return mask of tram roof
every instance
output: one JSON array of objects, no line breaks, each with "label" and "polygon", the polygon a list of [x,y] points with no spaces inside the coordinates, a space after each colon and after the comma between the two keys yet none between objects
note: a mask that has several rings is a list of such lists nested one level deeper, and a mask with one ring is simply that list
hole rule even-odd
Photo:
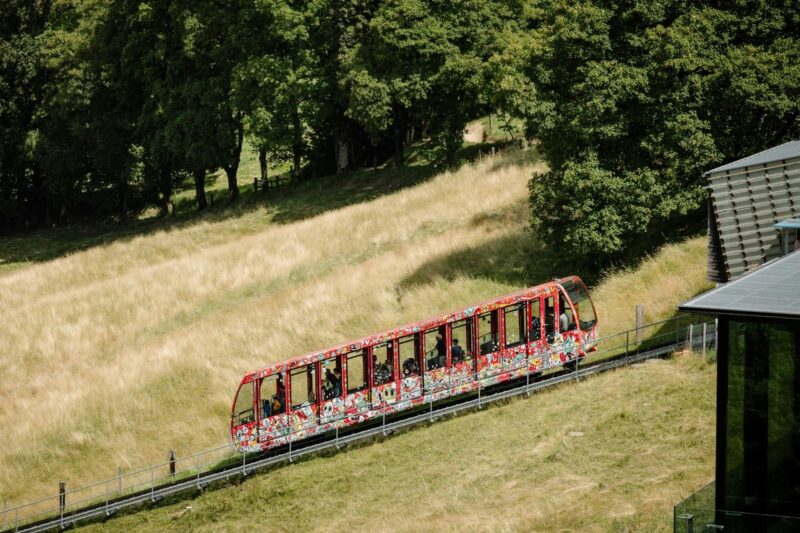
[{"label": "tram roof", "polygon": [[450,312],[438,314],[430,317],[386,330],[376,334],[367,336],[330,346],[322,350],[316,350],[284,361],[276,362],[246,374],[242,381],[262,378],[273,374],[277,371],[282,371],[312,363],[326,358],[335,352],[340,354],[361,349],[361,347],[379,343],[399,336],[403,336],[423,331],[431,322],[452,321],[460,320],[459,314],[465,318],[474,314],[477,309],[483,309],[496,304],[496,306],[505,305],[526,296],[532,296],[552,285],[580,278],[574,275],[554,279],[550,281],[473,305],[459,308]]},{"label": "tram roof", "polygon": [[743,275],[736,279],[700,295],[678,306],[680,310],[725,315],[742,315],[760,317],[783,317],[793,319],[800,318],[800,250],[767,263]]}]

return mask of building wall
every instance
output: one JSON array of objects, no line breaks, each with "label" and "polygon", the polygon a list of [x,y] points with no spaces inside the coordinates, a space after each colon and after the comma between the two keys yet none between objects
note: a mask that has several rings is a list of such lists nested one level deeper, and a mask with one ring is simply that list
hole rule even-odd
[{"label": "building wall", "polygon": [[[717,482],[716,507],[727,512],[722,519],[730,523],[730,512],[752,513],[800,517],[800,320],[769,321],[745,318],[720,317],[720,334],[725,337],[719,351]],[[762,524],[744,523],[745,531]],[[743,515],[736,520],[747,520],[747,515]]]}]

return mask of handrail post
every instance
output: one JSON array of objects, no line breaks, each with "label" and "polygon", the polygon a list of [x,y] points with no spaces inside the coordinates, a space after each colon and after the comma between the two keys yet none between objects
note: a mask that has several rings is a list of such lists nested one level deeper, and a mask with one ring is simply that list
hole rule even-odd
[{"label": "handrail post", "polygon": [[151,471],[151,501],[154,500],[154,480],[155,482],[154,475],[154,468],[152,465],[150,469]]},{"label": "handrail post", "polygon": [[705,322],[703,323],[702,336],[702,356],[704,360],[706,357],[706,341],[707,327],[707,323]]},{"label": "handrail post", "polygon": [[118,495],[121,495],[122,489],[122,466],[118,466]]},{"label": "handrail post", "polygon": [[626,330],[625,335],[626,335],[626,339],[625,352],[626,358],[629,354],[629,336],[630,330]]},{"label": "handrail post", "polygon": [[109,513],[109,484],[108,479],[105,484],[105,497],[106,495],[105,510],[107,516]]},{"label": "handrail post", "polygon": [[200,485],[200,454],[197,454],[196,459],[196,480],[197,486],[199,489]]},{"label": "handrail post", "polygon": [[59,484],[59,497],[60,519],[60,525],[63,530],[63,520],[66,504],[66,482],[62,480]]},{"label": "handrail post", "polygon": [[242,454],[243,461],[242,462],[242,475],[246,474],[245,473],[246,465],[246,457],[247,453],[246,449],[243,449]]},{"label": "handrail post", "polygon": [[477,369],[477,363],[476,365],[476,379],[478,386],[478,409],[482,408],[481,407],[481,395],[482,383],[480,377],[479,372]]}]

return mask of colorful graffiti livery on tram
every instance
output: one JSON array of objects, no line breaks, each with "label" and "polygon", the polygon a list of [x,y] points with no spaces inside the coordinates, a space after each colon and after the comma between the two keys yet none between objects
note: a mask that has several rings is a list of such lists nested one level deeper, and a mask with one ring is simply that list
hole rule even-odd
[{"label": "colorful graffiti livery on tram", "polygon": [[576,275],[547,283],[454,312],[431,318],[276,364],[248,374],[242,379],[232,407],[231,436],[241,451],[266,450],[334,430],[350,427],[379,416],[387,416],[507,381],[537,374],[581,358],[592,349],[599,334],[594,307],[584,284]]}]

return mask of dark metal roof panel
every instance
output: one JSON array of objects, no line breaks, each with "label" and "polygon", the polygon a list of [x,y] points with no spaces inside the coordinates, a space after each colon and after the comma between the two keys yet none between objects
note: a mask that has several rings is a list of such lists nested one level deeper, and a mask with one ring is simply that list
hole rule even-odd
[{"label": "dark metal roof panel", "polygon": [[[718,264],[723,271],[721,278],[732,279],[752,268],[779,256],[781,251],[780,230],[774,226],[779,220],[800,217],[800,157],[752,166],[754,159],[744,158],[751,162],[751,166],[737,169],[723,167],[707,173],[715,223],[717,228],[721,259]],[[781,145],[784,155],[794,145],[787,143],[792,146]],[[763,154],[777,152],[769,150],[756,155],[767,157]],[[800,140],[796,147],[800,150]]]},{"label": "dark metal roof panel", "polygon": [[763,265],[732,281],[722,285],[680,305],[679,309],[686,311],[725,314],[775,317],[800,318],[800,251],[798,251]]},{"label": "dark metal roof panel", "polygon": [[775,147],[770,148],[763,151],[726,164],[706,172],[705,175],[714,173],[763,164],[787,159],[800,157],[800,140],[794,140]]}]

